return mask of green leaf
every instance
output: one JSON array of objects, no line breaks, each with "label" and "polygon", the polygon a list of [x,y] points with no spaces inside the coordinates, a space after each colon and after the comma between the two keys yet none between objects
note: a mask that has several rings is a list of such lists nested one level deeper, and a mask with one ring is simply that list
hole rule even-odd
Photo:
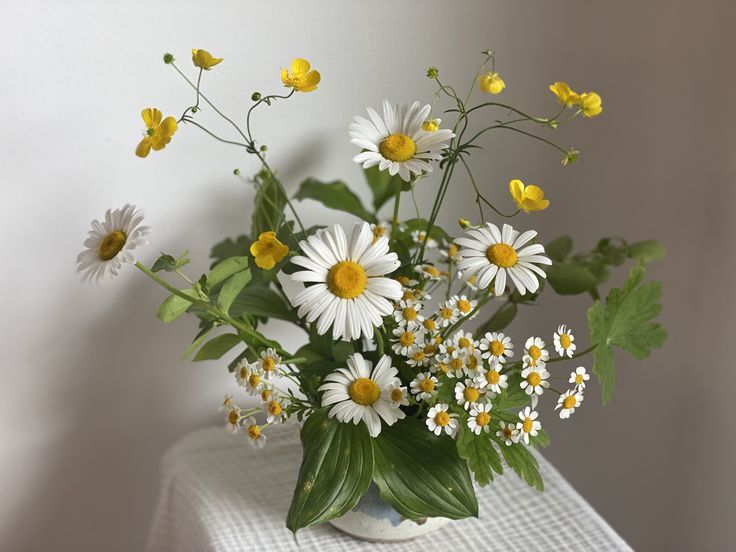
[{"label": "green leaf", "polygon": [[243,256],[248,252],[251,241],[247,235],[241,235],[234,239],[230,238],[227,238],[213,246],[209,256],[215,260],[210,268],[214,267],[219,262],[227,258],[237,256]]},{"label": "green leaf", "polygon": [[[402,225],[406,226],[406,233],[409,234],[413,231],[417,230],[422,231],[426,230],[428,223],[427,219],[419,218],[415,218],[402,221]],[[429,236],[441,243],[448,243],[453,240],[446,231],[441,227],[435,224],[434,224],[429,232]]]},{"label": "green leaf", "polygon": [[248,256],[234,256],[226,259],[214,266],[207,277],[206,282],[210,289],[221,283],[235,274],[248,268]]},{"label": "green leaf", "polygon": [[401,188],[402,180],[398,174],[391,176],[388,171],[380,171],[377,165],[364,170],[364,174],[373,194],[373,205],[375,212],[378,212],[384,204],[394,197]]},{"label": "green leaf", "polygon": [[343,424],[327,417],[327,409],[318,409],[308,417],[301,431],[301,438],[303,446],[303,458],[287,519],[286,526],[295,533],[302,528],[309,527],[340,516],[355,506],[370,485],[374,463],[372,443],[365,424]]},{"label": "green leaf", "polygon": [[654,347],[660,347],[668,334],[661,324],[653,320],[661,310],[661,286],[659,282],[653,281],[642,284],[646,272],[642,266],[637,266],[631,270],[623,288],[615,288],[610,291],[605,302],[605,308],[599,299],[588,311],[588,319],[591,343],[595,343],[593,372],[601,382],[603,402],[608,402],[612,396],[615,383],[612,346],[616,346],[625,350],[638,359],[646,358]]},{"label": "green leaf", "polygon": [[[170,295],[159,307],[156,315],[162,322],[169,323],[181,316],[192,306],[193,303],[177,295]],[[195,299],[199,299],[199,294],[193,289],[190,288],[179,290],[183,293]]]},{"label": "green leaf", "polygon": [[187,359],[204,341],[209,333],[215,328],[214,321],[210,321],[212,322],[203,323],[200,330],[191,344],[187,348],[184,352],[182,356],[182,360]]},{"label": "green leaf", "polygon": [[562,262],[572,252],[573,244],[572,239],[568,236],[562,236],[545,245],[545,250],[550,259],[556,262]]},{"label": "green leaf", "polygon": [[597,284],[597,278],[591,273],[589,269],[583,266],[575,264],[557,264],[547,269],[547,279],[549,283],[556,292],[561,295],[573,295],[587,292],[595,288]]},{"label": "green leaf", "polygon": [[269,171],[262,170],[255,178],[258,188],[255,198],[251,229],[251,236],[255,239],[263,232],[272,230],[275,231],[279,228],[284,218],[284,209],[287,203],[287,199],[279,182]]},{"label": "green leaf", "polygon": [[645,263],[648,263],[659,260],[665,257],[666,252],[663,246],[656,241],[652,240],[648,240],[629,245],[628,252],[629,257]]},{"label": "green leaf", "polygon": [[276,292],[269,288],[264,286],[255,286],[251,285],[242,290],[236,298],[231,307],[230,313],[234,316],[238,316],[245,313],[258,318],[272,318],[290,321],[297,321],[296,311],[285,304],[282,298]]},{"label": "green leaf", "polygon": [[499,447],[508,466],[529,485],[542,492],[544,487],[537,460],[525,445],[519,443],[508,446],[500,443]]},{"label": "green leaf", "polygon": [[520,386],[520,384],[523,378],[517,370],[509,375],[507,382],[509,386],[501,392],[493,401],[494,407],[494,411],[510,409],[512,408],[517,409],[522,406],[529,404],[530,398]]},{"label": "green leaf", "polygon": [[378,437],[373,440],[375,460],[374,480],[378,487],[381,497],[406,518],[413,519],[424,517],[445,517],[456,519],[477,516],[478,506],[467,463],[459,457],[454,441],[446,436],[438,437],[431,433],[423,422],[414,418],[406,418],[389,427],[384,426]]},{"label": "green leaf", "polygon": [[238,295],[241,291],[251,279],[251,273],[249,269],[247,269],[236,273],[228,279],[225,282],[217,297],[217,303],[219,308],[226,313],[229,313],[231,306]]},{"label": "green leaf", "polygon": [[345,183],[341,181],[335,181],[326,183],[310,178],[302,182],[298,192],[294,197],[299,200],[310,199],[320,202],[325,206],[331,209],[338,210],[350,213],[363,220],[371,222],[376,222],[375,217],[365,209],[357,195],[351,191]]},{"label": "green leaf", "polygon": [[490,319],[477,328],[476,333],[477,335],[481,335],[487,332],[493,332],[501,330],[508,326],[513,321],[519,309],[515,303],[506,303],[499,308],[492,316]]},{"label": "green leaf", "polygon": [[155,261],[151,269],[153,273],[162,271],[171,272],[176,270],[176,260],[173,256],[166,254],[162,253],[160,257]]},{"label": "green leaf", "polygon": [[463,459],[467,460],[469,469],[473,472],[476,481],[482,486],[484,486],[492,481],[494,471],[499,474],[503,473],[503,468],[500,457],[492,440],[485,434],[475,435],[464,423],[460,430],[456,444],[459,455]]},{"label": "green leaf", "polygon": [[193,361],[213,360],[221,358],[226,353],[242,341],[241,337],[236,334],[227,333],[217,336],[206,343],[197,353],[193,359]]}]

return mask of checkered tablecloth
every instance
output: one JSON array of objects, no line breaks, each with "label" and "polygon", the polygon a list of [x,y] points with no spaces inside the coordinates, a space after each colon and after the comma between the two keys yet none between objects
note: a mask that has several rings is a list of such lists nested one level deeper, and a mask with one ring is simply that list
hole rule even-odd
[{"label": "checkered tablecloth", "polygon": [[552,465],[539,456],[541,470],[545,483],[545,491],[541,493],[529,487],[510,471],[478,491],[479,518],[453,522],[435,532],[412,541],[389,544],[374,544],[360,541],[340,532],[327,524],[299,531],[296,540],[284,525],[301,459],[297,425],[286,424],[270,430],[267,445],[263,450],[254,450],[241,435],[231,435],[221,428],[209,428],[192,433],[170,448],[162,460],[162,483],[159,500],[148,542],[148,552],[222,552],[259,550],[336,552],[345,550],[400,551],[434,550],[567,551],[632,550],[626,543],[557,472]]}]

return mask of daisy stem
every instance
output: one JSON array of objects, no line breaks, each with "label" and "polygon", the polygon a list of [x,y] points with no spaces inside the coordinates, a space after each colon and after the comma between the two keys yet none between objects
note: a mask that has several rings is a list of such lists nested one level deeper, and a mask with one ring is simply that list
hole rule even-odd
[{"label": "daisy stem", "polygon": [[384,353],[384,346],[385,348],[383,335],[381,331],[384,327],[382,326],[373,334],[376,342],[378,357],[382,357]]},{"label": "daisy stem", "polygon": [[392,220],[391,235],[392,240],[399,225],[399,215],[400,199],[402,191],[400,186],[395,196],[394,201],[394,206]]}]

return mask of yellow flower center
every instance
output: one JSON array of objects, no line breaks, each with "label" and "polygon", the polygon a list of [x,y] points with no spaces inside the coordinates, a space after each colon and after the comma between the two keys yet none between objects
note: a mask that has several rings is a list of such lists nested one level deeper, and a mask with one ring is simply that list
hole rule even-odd
[{"label": "yellow flower center", "polygon": [[448,355],[450,355],[457,349],[453,346],[447,346],[446,349]]},{"label": "yellow flower center", "polygon": [[431,319],[428,319],[424,321],[423,325],[426,330],[431,331],[435,331],[436,329],[436,324],[435,320]]},{"label": "yellow flower center", "polygon": [[408,286],[411,280],[408,276],[402,275],[404,276],[400,276],[396,279],[404,286]]},{"label": "yellow flower center", "polygon": [[450,363],[451,368],[455,371],[459,371],[463,369],[464,364],[462,359],[458,358],[453,358]]},{"label": "yellow flower center", "polygon": [[467,348],[471,348],[472,344],[472,343],[469,339],[465,337],[461,337],[458,341],[458,343],[459,347],[464,349]]},{"label": "yellow flower center", "polygon": [[532,431],[533,425],[533,420],[528,417],[523,420],[522,424],[522,428],[525,433],[529,433]]},{"label": "yellow flower center", "polygon": [[505,426],[502,430],[503,435],[505,439],[510,439],[513,435],[513,429],[509,426]]},{"label": "yellow flower center", "polygon": [[270,389],[264,389],[261,394],[261,399],[264,401],[268,401],[270,398],[272,393]]},{"label": "yellow flower center", "polygon": [[435,388],[435,384],[434,380],[430,378],[426,378],[419,381],[419,387],[423,392],[427,392],[431,393]]},{"label": "yellow flower center", "polygon": [[500,373],[495,370],[489,370],[486,374],[486,379],[488,384],[493,385],[498,384],[500,380]]},{"label": "yellow flower center", "polygon": [[486,426],[490,423],[491,419],[491,415],[484,411],[479,413],[478,414],[475,418],[477,425],[482,427]]},{"label": "yellow flower center", "polygon": [[576,396],[572,395],[563,399],[562,405],[563,409],[569,409],[573,408],[577,405],[577,401]]},{"label": "yellow flower center", "polygon": [[458,252],[458,247],[455,243],[450,243],[448,247],[448,255],[450,258],[454,258],[457,256]]},{"label": "yellow flower center", "polygon": [[146,131],[146,135],[150,137],[152,137],[155,135],[156,129],[154,128],[148,128]]},{"label": "yellow flower center", "polygon": [[126,242],[127,238],[126,234],[121,231],[117,230],[109,233],[103,238],[99,246],[99,257],[104,261],[108,261],[115,257],[123,248]]},{"label": "yellow flower center", "polygon": [[428,265],[424,267],[423,266],[423,270],[432,277],[436,277],[440,275],[440,271],[436,268],[434,266]]},{"label": "yellow flower center", "polygon": [[473,370],[475,370],[478,366],[478,359],[475,355],[471,355],[473,356],[470,356],[467,363],[468,363],[468,367]]},{"label": "yellow flower center", "polygon": [[531,372],[526,378],[528,383],[533,387],[534,387],[538,386],[541,382],[541,375],[537,372]]},{"label": "yellow flower center", "polygon": [[423,362],[426,357],[426,356],[423,350],[419,350],[421,351],[417,351],[412,355],[412,359],[417,362]]},{"label": "yellow flower center", "polygon": [[402,310],[402,315],[405,320],[409,321],[413,321],[417,319],[418,312],[413,308],[411,307],[407,307]]},{"label": "yellow flower center", "polygon": [[248,379],[248,383],[251,387],[256,388],[260,383],[260,375],[256,374],[251,374],[249,378]]},{"label": "yellow flower center", "polygon": [[444,373],[446,373],[445,374],[449,372],[449,365],[445,363],[439,363],[438,365],[438,369]]},{"label": "yellow flower center", "polygon": [[410,137],[402,133],[396,133],[390,135],[379,144],[379,150],[382,156],[387,159],[396,162],[403,162],[412,158],[416,151],[416,145]]},{"label": "yellow flower center", "polygon": [[414,334],[411,332],[405,332],[400,336],[399,340],[401,345],[405,346],[409,346],[413,344],[414,342]]},{"label": "yellow flower center", "polygon": [[363,406],[367,406],[371,405],[377,401],[380,394],[380,390],[377,384],[372,380],[368,378],[359,378],[352,382],[349,387],[348,393],[351,399],[356,403]]},{"label": "yellow flower center", "polygon": [[385,234],[385,227],[378,225],[377,225],[372,229],[373,235],[376,240],[381,237]]},{"label": "yellow flower center", "polygon": [[391,400],[394,402],[400,402],[403,398],[403,393],[401,389],[399,388],[394,388],[391,392]]},{"label": "yellow flower center", "polygon": [[247,366],[242,366],[239,371],[239,375],[241,379],[246,379],[248,376],[249,370]]},{"label": "yellow flower center", "polygon": [[450,423],[450,418],[449,414],[445,411],[440,411],[435,415],[434,422],[439,426],[446,426]]},{"label": "yellow flower center", "polygon": [[514,266],[518,259],[516,251],[510,246],[504,243],[498,243],[487,248],[486,255],[489,262],[501,268],[508,268]]},{"label": "yellow flower center", "polygon": [[256,440],[260,438],[261,434],[260,428],[256,425],[252,425],[248,427],[248,434],[251,439]]},{"label": "yellow flower center", "polygon": [[430,356],[435,354],[436,353],[436,349],[435,345],[431,344],[426,344],[423,349],[425,355]]},{"label": "yellow flower center", "polygon": [[532,345],[528,350],[529,355],[533,361],[538,361],[542,355],[542,351],[541,350],[538,346],[534,345]]},{"label": "yellow flower center", "polygon": [[578,374],[575,378],[575,382],[577,385],[581,385],[584,381],[584,377],[582,374]]},{"label": "yellow flower center", "polygon": [[228,422],[233,425],[237,424],[237,423],[239,419],[239,415],[237,411],[233,410],[231,410],[228,414]]},{"label": "yellow flower center", "polygon": [[262,367],[265,372],[270,372],[274,370],[276,365],[275,360],[271,357],[266,357],[262,359]]},{"label": "yellow flower center", "polygon": [[445,307],[440,310],[440,316],[444,319],[451,319],[453,316],[453,311],[450,307]]},{"label": "yellow flower center", "polygon": [[505,347],[502,341],[497,340],[493,340],[490,345],[490,349],[493,355],[498,357],[505,353]]},{"label": "yellow flower center", "polygon": [[268,410],[271,415],[276,416],[280,415],[282,412],[282,405],[277,401],[273,401],[269,403]]},{"label": "yellow flower center", "polygon": [[422,123],[422,129],[427,132],[435,132],[439,129],[439,125],[436,119],[431,119],[427,120]]},{"label": "yellow flower center", "polygon": [[471,387],[466,387],[463,392],[463,396],[466,402],[472,403],[477,402],[480,396],[478,389]]},{"label": "yellow flower center", "polygon": [[414,292],[410,290],[406,290],[402,296],[402,300],[405,301],[412,300],[416,300],[416,296]]},{"label": "yellow flower center", "polygon": [[471,305],[469,301],[465,300],[460,300],[457,302],[457,306],[460,311],[465,314],[469,313],[471,310]]},{"label": "yellow flower center", "polygon": [[346,299],[351,299],[360,295],[365,289],[367,282],[367,276],[365,271],[358,263],[351,261],[341,261],[332,267],[329,272],[327,278],[327,284],[331,292],[338,297]]},{"label": "yellow flower center", "polygon": [[559,339],[561,347],[564,349],[568,349],[570,347],[571,343],[571,339],[569,335],[567,334],[562,334]]}]

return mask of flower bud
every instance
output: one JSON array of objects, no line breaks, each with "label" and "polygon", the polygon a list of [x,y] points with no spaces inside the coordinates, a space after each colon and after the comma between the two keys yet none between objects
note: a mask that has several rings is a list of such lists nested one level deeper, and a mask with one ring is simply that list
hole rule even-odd
[{"label": "flower bud", "polygon": [[254,101],[259,101],[261,98],[262,97],[260,92],[253,92],[253,94],[251,96],[251,100]]},{"label": "flower bud", "polygon": [[462,218],[461,217],[458,221],[459,226],[464,230],[468,229],[471,225],[470,221],[466,219]]},{"label": "flower bud", "polygon": [[163,57],[163,60],[165,64],[171,64],[174,60],[174,56],[170,53],[165,53]]},{"label": "flower bud", "polygon": [[263,146],[260,146],[260,151],[262,152],[266,152],[268,149],[269,148],[265,145],[261,145]]},{"label": "flower bud", "polygon": [[240,175],[240,170],[237,168],[233,170],[233,174],[236,176]]},{"label": "flower bud", "polygon": [[427,77],[431,79],[435,79],[437,78],[439,74],[439,69],[436,67],[432,66],[428,68],[427,73]]}]

